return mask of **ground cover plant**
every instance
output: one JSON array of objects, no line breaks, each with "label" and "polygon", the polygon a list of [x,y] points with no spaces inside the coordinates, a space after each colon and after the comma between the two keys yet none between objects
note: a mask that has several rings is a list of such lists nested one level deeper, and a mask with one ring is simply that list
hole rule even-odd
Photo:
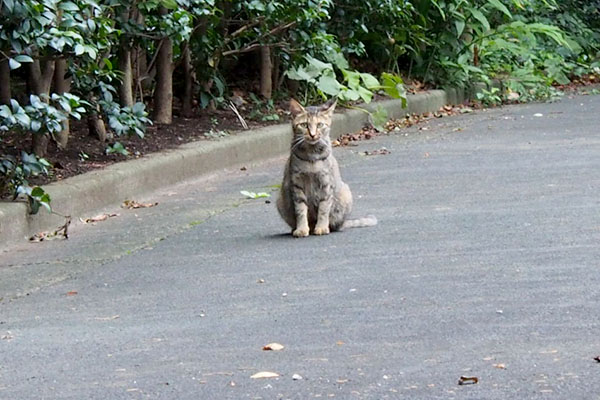
[{"label": "ground cover plant", "polygon": [[[335,96],[342,105],[355,106],[379,96],[405,98],[406,88],[464,86],[501,80],[502,87],[484,89],[479,98],[486,106],[506,102],[552,99],[560,95],[559,86],[578,81],[594,82],[600,71],[600,1],[510,0],[135,0],[0,0],[0,197],[6,198],[26,197],[33,213],[51,201],[35,176],[51,174],[57,179],[186,141],[226,136],[230,130],[282,121],[285,111],[284,102],[292,96],[308,103]],[[384,126],[386,115],[372,113],[373,126]]]}]

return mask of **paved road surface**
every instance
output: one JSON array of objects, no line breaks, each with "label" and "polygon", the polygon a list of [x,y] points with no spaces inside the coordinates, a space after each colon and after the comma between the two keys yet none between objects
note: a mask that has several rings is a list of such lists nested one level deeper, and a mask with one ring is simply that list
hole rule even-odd
[{"label": "paved road surface", "polygon": [[[69,240],[30,244],[0,255],[0,399],[478,399],[600,399],[600,364],[592,359],[600,354],[600,97],[582,96],[551,104],[515,106],[433,121],[394,135],[360,143],[358,147],[336,149],[344,178],[355,192],[355,215],[375,214],[381,222],[375,227],[304,239],[291,239],[272,202],[242,199],[239,190],[268,191],[280,181],[284,159],[277,159],[167,189],[146,200],[160,202],[153,209],[113,210],[121,214],[102,223],[75,228]],[[365,157],[360,152],[386,147],[392,154]],[[460,375],[479,377],[479,384],[458,386]],[[261,347],[273,341],[286,346],[281,352],[263,351]],[[280,378],[250,379],[259,371],[279,372]]]}]

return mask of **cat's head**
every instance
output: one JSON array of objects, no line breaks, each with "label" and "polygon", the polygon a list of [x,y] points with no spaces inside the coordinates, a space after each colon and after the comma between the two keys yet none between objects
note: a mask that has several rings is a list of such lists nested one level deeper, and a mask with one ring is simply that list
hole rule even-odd
[{"label": "cat's head", "polygon": [[300,139],[310,144],[315,144],[323,139],[328,140],[333,114],[336,104],[336,99],[334,98],[319,106],[313,106],[303,107],[300,103],[293,99],[290,100],[290,110],[292,117],[292,125],[294,133],[294,137]]}]

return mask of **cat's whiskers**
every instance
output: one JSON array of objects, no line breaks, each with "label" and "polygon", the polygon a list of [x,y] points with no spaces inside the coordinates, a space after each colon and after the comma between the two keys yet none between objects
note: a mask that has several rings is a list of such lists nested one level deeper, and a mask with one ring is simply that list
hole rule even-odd
[{"label": "cat's whiskers", "polygon": [[299,138],[295,138],[292,143],[291,151],[293,151],[300,145],[305,141],[304,137],[297,137]]}]

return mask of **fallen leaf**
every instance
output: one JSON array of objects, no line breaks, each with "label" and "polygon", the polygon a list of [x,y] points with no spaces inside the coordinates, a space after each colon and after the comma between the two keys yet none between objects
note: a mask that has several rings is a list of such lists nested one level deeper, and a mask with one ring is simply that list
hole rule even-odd
[{"label": "fallen leaf", "polygon": [[497,363],[499,364],[493,364],[493,367],[500,369],[506,369],[506,368],[505,364],[501,363]]},{"label": "fallen leaf", "polygon": [[64,216],[65,220],[65,224],[58,227],[55,231],[47,232],[40,232],[35,234],[29,238],[30,241],[35,242],[40,242],[46,240],[50,240],[59,237],[59,236],[65,239],[69,239],[68,232],[68,228],[71,222],[71,216]]},{"label": "fallen leaf", "polygon": [[122,206],[125,208],[130,209],[149,208],[158,205],[158,202],[150,203],[141,203],[131,200],[125,200]]},{"label": "fallen leaf", "polygon": [[33,242],[40,242],[44,240],[45,240],[48,235],[48,232],[39,232],[30,237],[29,240]]},{"label": "fallen leaf", "polygon": [[478,379],[477,377],[473,377],[461,376],[458,381],[458,385],[476,384],[478,383]]},{"label": "fallen leaf", "polygon": [[86,224],[90,223],[101,222],[107,220],[108,218],[120,216],[119,215],[118,213],[113,213],[107,214],[106,212],[105,214],[101,214],[94,217],[84,219],[80,218],[80,221]]},{"label": "fallen leaf", "polygon": [[76,291],[70,291],[65,295],[70,296],[74,296],[78,294],[78,292]]},{"label": "fallen leaf", "polygon": [[341,346],[345,344],[343,341],[339,340],[336,342],[336,345]]},{"label": "fallen leaf", "polygon": [[247,191],[244,190],[239,192],[247,198],[254,199],[270,197],[270,194],[269,194],[265,192],[259,192],[259,193]]},{"label": "fallen leaf", "polygon": [[278,343],[272,343],[265,345],[262,349],[262,350],[267,351],[279,351],[285,348],[284,347],[284,346]]},{"label": "fallen leaf", "polygon": [[363,154],[367,156],[380,155],[386,155],[391,153],[387,148],[383,147],[381,149],[370,151],[365,151]]},{"label": "fallen leaf", "polygon": [[280,376],[278,373],[266,371],[262,371],[262,372],[255,373],[255,374],[250,377],[253,379],[274,378]]},{"label": "fallen leaf", "polygon": [[118,315],[113,315],[115,316],[105,317],[97,317],[93,319],[100,321],[105,321],[114,320],[120,318],[120,316]]}]

